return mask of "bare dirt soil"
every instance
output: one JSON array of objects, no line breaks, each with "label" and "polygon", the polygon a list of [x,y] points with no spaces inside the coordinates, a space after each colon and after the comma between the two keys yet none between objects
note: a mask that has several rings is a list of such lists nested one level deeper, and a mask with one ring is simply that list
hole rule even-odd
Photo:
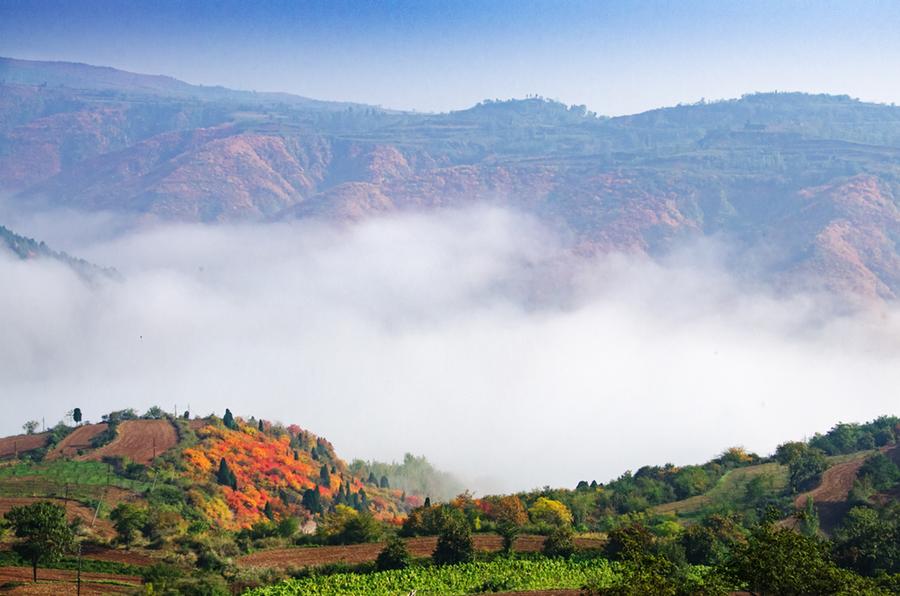
[{"label": "bare dirt soil", "polygon": [[[0,567],[0,585],[13,584],[7,589],[0,589],[0,593],[19,595],[49,595],[76,594],[76,571],[38,568],[38,583],[32,583],[32,569],[25,567]],[[83,596],[97,596],[109,594],[131,594],[141,583],[141,577],[94,572],[81,572],[82,583],[81,592]]]},{"label": "bare dirt soil", "polygon": [[124,457],[141,464],[149,464],[156,457],[162,454],[176,445],[178,439],[175,427],[168,420],[127,420],[118,426],[116,438],[110,443],[92,451],[79,459],[88,460],[100,460],[106,456],[115,456]]},{"label": "bare dirt soil", "polygon": [[85,546],[82,552],[83,557],[87,559],[120,563],[142,567],[149,566],[159,562],[159,559],[134,548],[128,550],[122,549],[116,549],[93,545],[91,546]]},{"label": "bare dirt soil", "polygon": [[[820,484],[812,490],[798,495],[793,504],[798,509],[804,508],[808,497],[812,497],[818,513],[821,528],[827,532],[835,527],[849,510],[851,505],[846,500],[861,467],[867,458],[863,456],[853,460],[831,466],[823,474]],[[895,446],[881,448],[882,452],[895,459],[900,455],[900,450]]]},{"label": "bare dirt soil", "polygon": [[[341,562],[349,564],[356,564],[373,561],[384,547],[384,542],[355,545],[287,548],[264,550],[237,559],[237,565],[246,567],[285,568],[315,566]],[[406,544],[412,557],[429,557],[436,548],[437,537],[417,537],[407,539]],[[502,546],[502,537],[494,534],[475,534],[473,538],[476,549],[486,551],[499,551]],[[544,536],[525,535],[517,538],[513,548],[520,552],[534,552],[543,548]],[[603,544],[601,540],[593,538],[575,538],[575,545],[581,549],[600,548]]]},{"label": "bare dirt soil", "polygon": [[38,433],[40,434],[22,435],[17,435],[8,437],[0,438],[0,459],[14,458],[17,454],[40,448],[46,445],[50,433]]},{"label": "bare dirt soil", "polygon": [[98,423],[96,424],[86,424],[77,428],[56,445],[47,455],[46,459],[51,460],[63,457],[74,457],[79,455],[79,451],[87,451],[92,449],[91,440],[107,429],[107,423]]}]

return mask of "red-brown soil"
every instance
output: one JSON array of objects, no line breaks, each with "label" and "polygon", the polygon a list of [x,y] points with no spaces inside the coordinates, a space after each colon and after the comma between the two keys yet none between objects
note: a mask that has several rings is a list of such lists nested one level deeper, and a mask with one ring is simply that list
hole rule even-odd
[{"label": "red-brown soil", "polygon": [[[807,497],[812,497],[819,516],[820,526],[827,532],[834,528],[844,516],[850,508],[847,499],[859,470],[867,458],[861,457],[851,461],[831,466],[824,472],[820,483],[815,489],[799,495],[795,498],[794,505],[798,510],[806,506]],[[896,458],[898,453],[897,446],[881,448],[881,451],[891,457]]]},{"label": "red-brown soil", "polygon": [[87,451],[91,449],[91,440],[107,429],[107,423],[98,423],[96,424],[86,424],[77,428],[56,445],[47,455],[46,459],[51,460],[63,457],[74,457],[79,455],[78,451]]},{"label": "red-brown soil", "polygon": [[[384,543],[368,543],[355,545],[287,548],[265,550],[242,557],[236,561],[239,566],[284,568],[314,566],[341,562],[351,564],[355,564],[373,561],[384,547]],[[436,537],[418,537],[405,540],[412,557],[429,557],[435,549],[437,541]],[[486,551],[499,551],[502,545],[502,538],[494,534],[476,534],[473,538],[476,549]],[[544,536],[525,535],[518,538],[514,546],[515,550],[521,552],[534,552],[540,550],[544,541]],[[592,538],[575,538],[575,544],[580,548],[600,548],[602,541]]]},{"label": "red-brown soil", "polygon": [[114,562],[137,566],[150,566],[160,561],[158,559],[138,550],[132,549],[127,550],[107,548],[99,546],[92,545],[84,547],[82,554],[85,559]]},{"label": "red-brown soil", "polygon": [[[69,521],[79,518],[83,521],[86,526],[90,526],[94,516],[94,511],[90,508],[80,503],[71,500],[67,501],[63,499],[35,497],[2,497],[0,500],[0,518],[13,507],[26,505],[40,501],[51,501],[65,508]],[[93,529],[96,534],[108,538],[115,535],[114,529],[108,520],[98,518],[94,522]]]},{"label": "red-brown soil", "polygon": [[[32,569],[25,567],[0,567],[0,585],[14,582],[22,584],[3,591],[1,593],[19,595],[48,595],[57,596],[63,594],[76,594],[76,571],[38,568],[38,584],[31,583]],[[134,576],[120,575],[95,572],[81,572],[82,583],[81,592],[83,596],[97,596],[109,594],[126,594],[133,593],[136,586],[141,585],[141,578]]]},{"label": "red-brown soil", "polygon": [[49,433],[38,433],[40,434],[23,435],[9,436],[11,437],[0,438],[0,459],[15,458],[17,453],[21,453],[43,447],[47,441]]},{"label": "red-brown soil", "polygon": [[100,460],[106,456],[117,456],[127,458],[137,463],[148,464],[155,458],[176,445],[178,438],[174,426],[168,420],[130,420],[121,423],[118,427],[116,437],[112,442],[81,457],[86,460]]}]

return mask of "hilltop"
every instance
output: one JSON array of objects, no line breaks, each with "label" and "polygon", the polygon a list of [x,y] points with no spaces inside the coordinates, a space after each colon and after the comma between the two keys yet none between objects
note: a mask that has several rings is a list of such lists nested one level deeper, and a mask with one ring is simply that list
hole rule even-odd
[{"label": "hilltop", "polygon": [[397,113],[377,108],[195,86],[165,77],[147,77],[103,67],[8,60],[0,62],[0,186],[22,210],[50,206],[119,212],[182,222],[265,221],[315,217],[349,221],[398,212],[456,208],[482,201],[531,213],[549,226],[563,230],[577,253],[627,252],[659,257],[691,239],[716,238],[733,246],[731,268],[787,291],[814,289],[868,303],[894,299],[900,291],[900,256],[893,240],[900,232],[900,107],[861,102],[845,96],[761,92],[730,100],[662,108],[630,116],[604,118],[585,109],[537,97],[505,101],[490,100],[466,110],[442,114]]}]

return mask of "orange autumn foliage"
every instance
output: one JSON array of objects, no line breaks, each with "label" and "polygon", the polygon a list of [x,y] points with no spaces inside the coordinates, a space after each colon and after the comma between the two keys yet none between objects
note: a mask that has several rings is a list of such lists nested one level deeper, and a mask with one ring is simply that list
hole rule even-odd
[{"label": "orange autumn foliage", "polygon": [[[350,475],[345,463],[337,458],[330,443],[293,425],[280,434],[269,432],[272,426],[266,426],[267,432],[260,432],[257,426],[238,423],[238,430],[231,430],[211,423],[196,430],[200,443],[183,451],[183,460],[189,476],[203,488],[190,491],[189,497],[211,522],[226,529],[246,528],[265,518],[264,512],[267,502],[276,517],[294,517],[307,518],[312,515],[302,507],[300,497],[305,490],[318,486],[321,497],[326,500],[333,498],[340,484],[354,493],[364,489],[370,510],[377,519],[401,524],[406,508],[400,503],[401,491],[373,487]],[[223,458],[236,479],[236,489],[216,483],[216,473]],[[323,483],[320,475],[322,464],[335,471],[330,473],[328,486]],[[321,454],[314,461],[310,451],[312,447]],[[282,499],[282,495],[293,495],[297,498]]]}]

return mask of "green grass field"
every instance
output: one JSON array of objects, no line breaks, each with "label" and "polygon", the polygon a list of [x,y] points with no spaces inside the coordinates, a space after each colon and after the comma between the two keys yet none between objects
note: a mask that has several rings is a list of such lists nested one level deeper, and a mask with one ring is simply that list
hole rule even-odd
[{"label": "green grass field", "polygon": [[68,485],[68,493],[71,498],[97,498],[99,491],[108,486],[137,491],[143,491],[150,487],[149,483],[120,477],[110,472],[106,464],[94,461],[79,461],[57,460],[50,462],[36,463],[20,462],[0,468],[0,496],[12,497],[21,496],[65,496]]}]

